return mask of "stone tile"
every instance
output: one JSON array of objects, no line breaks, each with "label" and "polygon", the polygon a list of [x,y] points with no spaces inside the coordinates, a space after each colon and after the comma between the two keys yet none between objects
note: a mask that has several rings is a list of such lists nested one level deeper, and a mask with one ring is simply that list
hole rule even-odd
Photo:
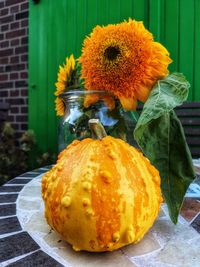
[{"label": "stone tile", "polygon": [[55,250],[56,253],[64,259],[67,261],[65,262],[71,265],[71,266],[84,267],[132,267],[136,267],[136,265],[128,259],[126,255],[123,254],[121,250],[119,250],[112,252],[93,253],[85,252],[76,252],[72,250],[71,246],[66,244],[66,247]]},{"label": "stone tile", "polygon": [[191,224],[191,225],[200,235],[200,212],[198,215]]},{"label": "stone tile", "polygon": [[37,212],[33,214],[28,222],[23,225],[23,226],[26,231],[33,232],[37,232],[48,233],[50,231],[50,227],[47,223],[44,217],[43,213],[39,212]]},{"label": "stone tile", "polygon": [[16,178],[11,180],[7,183],[10,184],[26,184],[32,180],[33,179],[20,179]]},{"label": "stone tile", "polygon": [[59,267],[63,266],[63,265],[59,263],[47,254],[40,250],[39,250],[24,258],[13,263],[8,265],[10,267],[37,267],[51,267],[49,266],[55,267]]},{"label": "stone tile", "polygon": [[0,216],[5,216],[16,215],[16,204],[8,204],[4,205],[0,205]]},{"label": "stone tile", "polygon": [[30,186],[28,185],[25,189],[20,195],[22,196],[26,196],[31,198],[32,197],[41,197],[41,187],[39,186]]},{"label": "stone tile", "polygon": [[186,198],[184,201],[181,211],[181,215],[188,221],[191,221],[200,211],[200,202],[195,199],[191,198]]},{"label": "stone tile", "polygon": [[170,240],[179,241],[190,240],[198,237],[198,235],[195,230],[191,227],[187,225],[184,225],[179,223],[176,225],[174,225],[171,221],[165,220],[159,220],[155,222],[153,227],[151,230],[151,231],[158,241],[163,244],[169,241]]},{"label": "stone tile", "polygon": [[18,231],[22,230],[22,229],[18,220],[16,216],[8,218],[0,219],[0,235],[4,234]]},{"label": "stone tile", "polygon": [[152,252],[156,250],[160,249],[160,245],[159,244],[151,233],[147,233],[144,237],[140,242],[136,244],[132,244],[122,248],[121,250],[127,255],[131,257],[142,255]]},{"label": "stone tile", "polygon": [[20,192],[22,190],[23,186],[1,186],[0,188],[0,192],[4,193],[7,192]]},{"label": "stone tile", "polygon": [[21,177],[27,177],[34,178],[39,175],[37,174],[39,173],[32,173],[28,172],[26,173],[25,173],[21,175],[18,176]]},{"label": "stone tile", "polygon": [[61,248],[61,247],[65,248],[67,245],[67,244],[63,239],[62,241],[62,237],[57,233],[53,230],[52,229],[48,231],[47,236],[46,234],[43,238],[44,242],[48,244],[50,247],[54,248],[58,247]]},{"label": "stone tile", "polygon": [[0,195],[0,203],[10,203],[15,202],[18,196],[18,194],[2,194],[4,195]]},{"label": "stone tile", "polygon": [[200,245],[200,239],[196,239],[195,242],[188,243],[186,238],[185,240],[176,241],[176,242],[173,240],[167,243],[165,247],[161,250],[159,254],[157,255],[156,260],[160,262],[160,266],[163,266],[163,264],[171,264],[177,267],[199,267],[200,265],[200,255],[199,251]]},{"label": "stone tile", "polygon": [[34,201],[29,200],[21,198],[19,198],[18,203],[18,208],[21,209],[30,210],[28,211],[33,210],[39,210],[41,205],[41,201],[38,200]]},{"label": "stone tile", "polygon": [[2,262],[8,260],[17,256],[23,255],[32,251],[39,249],[39,247],[31,237],[26,232],[22,232],[22,233],[17,234],[9,236],[9,237],[2,238],[0,241],[0,262]]},{"label": "stone tile", "polygon": [[160,211],[158,217],[158,218],[162,218],[167,216],[166,215],[163,210],[164,209],[160,209]]}]

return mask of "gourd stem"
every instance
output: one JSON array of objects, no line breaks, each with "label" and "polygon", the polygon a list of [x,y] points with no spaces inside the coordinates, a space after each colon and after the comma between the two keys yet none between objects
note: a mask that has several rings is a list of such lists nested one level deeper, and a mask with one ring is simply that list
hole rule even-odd
[{"label": "gourd stem", "polygon": [[100,122],[99,119],[90,119],[88,123],[89,123],[89,127],[91,131],[92,135],[92,138],[95,139],[100,139],[100,140],[105,137],[107,136],[106,132],[103,126]]}]

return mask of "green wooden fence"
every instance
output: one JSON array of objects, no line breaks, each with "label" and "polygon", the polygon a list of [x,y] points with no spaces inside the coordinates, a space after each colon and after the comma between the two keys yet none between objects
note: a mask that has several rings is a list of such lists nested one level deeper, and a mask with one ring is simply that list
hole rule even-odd
[{"label": "green wooden fence", "polygon": [[170,67],[170,71],[179,71],[184,73],[191,84],[191,88],[189,96],[189,100],[194,101],[200,101],[200,80],[197,75],[200,71],[200,0],[194,0],[105,0],[41,0],[39,4],[34,4],[30,0],[29,39],[29,128],[34,129],[38,142],[39,148],[43,151],[51,150],[56,152],[57,146],[57,120],[54,109],[54,84],[57,78],[57,74],[58,66],[64,62],[66,55],[74,53],[77,58],[81,52],[82,42],[85,36],[90,33],[93,27],[98,24],[103,25],[120,22],[130,17],[135,19],[144,21],[145,26],[154,34],[155,39],[165,45],[170,52],[171,56],[174,61]]}]

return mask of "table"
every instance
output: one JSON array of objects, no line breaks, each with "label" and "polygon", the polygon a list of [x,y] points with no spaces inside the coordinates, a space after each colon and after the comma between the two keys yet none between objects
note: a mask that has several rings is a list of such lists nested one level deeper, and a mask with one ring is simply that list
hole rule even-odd
[{"label": "table", "polygon": [[[195,199],[190,197],[185,198],[178,225],[176,227],[170,222],[166,205],[163,205],[159,216],[154,225],[146,235],[142,241],[135,245],[130,245],[113,252],[99,253],[74,252],[66,242],[47,225],[43,213],[43,202],[41,198],[41,175],[50,168],[50,166],[26,173],[17,177],[0,187],[0,266],[8,266],[12,267],[25,266],[57,267],[58,266],[91,267],[117,266],[122,267],[171,267],[175,266],[186,267],[200,267],[200,255],[199,251],[200,245],[200,197]],[[192,186],[200,185],[200,175]]]}]

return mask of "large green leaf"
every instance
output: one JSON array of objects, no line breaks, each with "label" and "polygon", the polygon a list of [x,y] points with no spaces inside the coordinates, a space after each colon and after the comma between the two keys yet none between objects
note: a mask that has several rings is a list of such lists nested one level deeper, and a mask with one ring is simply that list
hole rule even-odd
[{"label": "large green leaf", "polygon": [[185,138],[182,126],[173,109],[175,107],[182,104],[186,99],[188,94],[189,84],[182,74],[175,73],[168,76],[164,79],[157,82],[152,91],[145,105],[135,128],[134,135],[136,141],[144,153],[157,168],[159,170],[161,177],[161,186],[163,194],[169,210],[169,214],[173,222],[177,223],[178,214],[181,207],[184,196],[189,185],[195,177],[193,168],[191,155],[187,144]]}]

